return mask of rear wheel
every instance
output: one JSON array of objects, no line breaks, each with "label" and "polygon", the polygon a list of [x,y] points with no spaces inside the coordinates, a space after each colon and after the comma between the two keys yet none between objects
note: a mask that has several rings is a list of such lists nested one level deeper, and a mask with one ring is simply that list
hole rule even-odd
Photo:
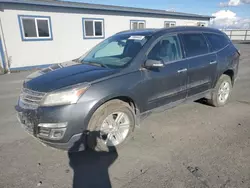
[{"label": "rear wheel", "polygon": [[228,75],[224,75],[224,73],[219,79],[217,82],[213,92],[212,91],[212,96],[210,101],[209,101],[213,106],[217,107],[224,106],[228,101],[230,97],[232,89],[232,83],[231,79]]},{"label": "rear wheel", "polygon": [[93,115],[90,121],[89,125],[88,146],[93,149],[97,151],[111,151],[118,147],[122,146],[129,138],[134,130],[135,124],[135,115],[133,110],[130,105],[122,101],[118,100],[113,100],[106,103],[99,107]]}]

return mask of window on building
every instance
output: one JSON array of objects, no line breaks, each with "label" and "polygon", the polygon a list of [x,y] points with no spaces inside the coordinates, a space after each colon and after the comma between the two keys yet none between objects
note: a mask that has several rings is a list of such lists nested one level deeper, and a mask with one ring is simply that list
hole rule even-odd
[{"label": "window on building", "polygon": [[174,21],[166,21],[165,20],[164,25],[165,28],[174,27],[176,26],[176,22]]},{"label": "window on building", "polygon": [[197,26],[201,27],[205,27],[206,25],[206,23],[204,22],[199,22],[198,21]]},{"label": "window on building", "polygon": [[84,38],[104,38],[104,20],[102,19],[84,19],[83,17],[83,30]]},{"label": "window on building", "polygon": [[227,38],[225,37],[227,36],[221,35],[210,33],[204,33],[205,36],[209,41],[212,46],[212,50],[215,51],[219,50],[223,48],[229,43],[229,39]]},{"label": "window on building", "polygon": [[21,15],[23,16],[19,16],[19,25],[20,23],[21,36],[23,40],[52,40],[51,21],[50,17],[40,16],[27,16]]},{"label": "window on building", "polygon": [[177,36],[169,36],[165,37],[155,45],[149,53],[148,55],[148,59],[157,60],[162,60],[165,62],[175,61],[180,59],[182,58],[180,46]]},{"label": "window on building", "polygon": [[133,20],[135,21],[131,21],[130,26],[131,29],[133,30],[138,29],[142,29],[146,28],[146,22],[142,20],[141,21],[137,20]]},{"label": "window on building", "polygon": [[187,58],[188,57],[190,57],[204,54],[208,53],[209,49],[208,50],[208,45],[207,45],[205,37],[201,34],[197,33],[190,33],[186,34],[182,34],[182,38],[184,45]]}]

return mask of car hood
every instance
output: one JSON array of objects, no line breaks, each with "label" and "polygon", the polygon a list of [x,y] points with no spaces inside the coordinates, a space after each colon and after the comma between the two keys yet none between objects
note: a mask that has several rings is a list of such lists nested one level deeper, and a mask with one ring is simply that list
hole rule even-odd
[{"label": "car hood", "polygon": [[24,82],[24,87],[33,90],[41,92],[48,92],[56,90],[65,87],[76,84],[86,82],[90,83],[111,75],[117,73],[119,69],[113,69],[101,67],[94,65],[80,63],[73,61],[62,63],[60,64],[56,64],[49,67],[33,73],[26,78]]}]

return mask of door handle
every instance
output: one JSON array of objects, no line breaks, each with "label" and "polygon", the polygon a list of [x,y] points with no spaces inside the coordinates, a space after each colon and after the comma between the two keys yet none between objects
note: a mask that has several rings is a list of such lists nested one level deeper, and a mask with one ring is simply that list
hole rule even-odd
[{"label": "door handle", "polygon": [[215,64],[218,62],[216,61],[212,61],[211,60],[210,65]]},{"label": "door handle", "polygon": [[188,71],[187,70],[187,68],[183,68],[185,69],[181,69],[176,72],[180,73]]}]

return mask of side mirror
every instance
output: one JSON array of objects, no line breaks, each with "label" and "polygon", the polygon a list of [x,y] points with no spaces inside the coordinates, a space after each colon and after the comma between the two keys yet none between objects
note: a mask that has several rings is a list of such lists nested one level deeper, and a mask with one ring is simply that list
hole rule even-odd
[{"label": "side mirror", "polygon": [[164,67],[164,65],[163,61],[159,60],[155,60],[150,59],[146,60],[145,65],[146,68],[157,68]]}]

